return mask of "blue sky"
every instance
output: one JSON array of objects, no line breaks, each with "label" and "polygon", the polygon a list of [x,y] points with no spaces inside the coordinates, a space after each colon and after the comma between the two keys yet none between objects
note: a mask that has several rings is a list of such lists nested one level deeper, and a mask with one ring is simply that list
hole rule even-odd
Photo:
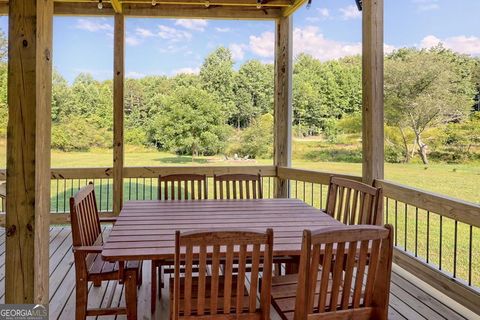
[{"label": "blue sky", "polygon": [[[206,20],[140,19],[127,18],[126,23],[126,71],[128,77],[139,77],[155,74],[172,75],[182,72],[198,72],[205,56],[218,46],[230,47],[237,65],[254,58],[271,63],[273,58],[274,26],[273,22]],[[406,46],[429,47],[440,42],[451,49],[476,56],[480,55],[480,0],[385,0],[385,47],[387,52],[397,48]],[[306,52],[322,60],[328,60],[359,53],[361,49],[361,15],[356,9],[354,0],[314,0],[310,8],[301,8],[294,16],[294,54]],[[55,17],[54,22],[54,66],[71,82],[79,72],[88,72],[98,79],[108,79],[112,78],[113,18]],[[0,17],[0,28],[6,32],[8,22],[6,17]]]}]

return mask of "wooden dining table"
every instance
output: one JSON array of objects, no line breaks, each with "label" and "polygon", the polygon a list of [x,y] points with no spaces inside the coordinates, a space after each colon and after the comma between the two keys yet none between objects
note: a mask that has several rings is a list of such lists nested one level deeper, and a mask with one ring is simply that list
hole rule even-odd
[{"label": "wooden dining table", "polygon": [[173,259],[175,250],[175,232],[178,230],[182,232],[220,229],[237,230],[253,230],[264,231],[268,228],[272,228],[274,232],[274,242],[273,253],[274,257],[299,256],[301,247],[303,229],[318,229],[342,224],[322,211],[296,199],[249,199],[247,200],[217,200],[159,201],[155,200],[147,201],[130,201],[126,202],[103,247],[102,254],[103,259],[107,261],[154,260]]}]

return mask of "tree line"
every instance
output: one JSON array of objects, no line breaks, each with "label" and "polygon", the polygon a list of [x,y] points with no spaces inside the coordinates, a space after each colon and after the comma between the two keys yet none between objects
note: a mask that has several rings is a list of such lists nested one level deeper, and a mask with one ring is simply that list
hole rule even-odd
[{"label": "tree line", "polygon": [[[125,143],[146,146],[187,155],[235,154],[251,157],[270,157],[272,152],[273,100],[273,65],[254,60],[247,61],[236,69],[230,49],[219,47],[205,58],[198,74],[180,74],[173,76],[149,76],[139,79],[125,79]],[[429,155],[447,161],[460,155],[475,156],[475,149],[480,143],[480,117],[474,108],[480,87],[480,59],[456,53],[439,46],[428,50],[411,48],[398,50],[385,57],[385,97],[386,159],[392,162],[407,162],[417,154],[425,164]],[[333,143],[344,134],[360,136],[362,95],[361,76],[361,56],[355,56],[323,62],[301,53],[294,61],[293,82],[293,133],[298,137],[321,135]],[[88,74],[79,74],[70,85],[55,69],[53,73],[52,112],[52,147],[63,151],[86,151],[93,147],[110,148],[112,144],[113,114],[112,80],[98,81]],[[0,50],[0,114],[0,136],[5,135],[7,120],[6,86],[7,72],[5,50]]]}]

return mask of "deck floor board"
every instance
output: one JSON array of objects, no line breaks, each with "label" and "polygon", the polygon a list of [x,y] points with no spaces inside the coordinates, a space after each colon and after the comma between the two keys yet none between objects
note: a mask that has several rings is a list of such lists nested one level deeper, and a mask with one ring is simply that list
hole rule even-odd
[{"label": "deck floor board", "polygon": [[[73,319],[75,310],[75,270],[73,262],[71,231],[70,227],[51,227],[50,232],[50,319]],[[392,276],[390,299],[389,319],[447,319],[460,320],[465,318],[457,312],[446,305],[436,298],[431,296],[423,289],[401,275],[394,272]],[[151,274],[150,262],[144,262],[143,271],[143,285],[139,288],[138,301],[139,319],[168,319],[169,302],[168,297],[168,287],[162,288],[162,299],[157,301],[157,310],[154,315],[150,315],[150,278]],[[93,307],[106,306],[112,290],[115,290],[113,298],[113,305],[124,305],[123,286],[118,284],[115,286],[113,281],[103,282],[101,287],[89,286],[89,305]],[[4,229],[0,228],[0,303],[4,302],[5,234]],[[111,317],[101,317],[98,319],[126,319],[125,316]],[[278,315],[272,310],[272,319],[280,319]],[[106,229],[106,233],[110,232]]]}]

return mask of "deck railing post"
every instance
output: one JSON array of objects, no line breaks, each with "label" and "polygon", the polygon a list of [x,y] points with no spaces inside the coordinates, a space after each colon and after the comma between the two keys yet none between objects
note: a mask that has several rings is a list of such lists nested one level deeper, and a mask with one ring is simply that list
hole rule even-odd
[{"label": "deck railing post", "polygon": [[362,77],[363,99],[362,118],[363,136],[362,140],[363,148],[363,179],[365,183],[371,184],[374,179],[384,179],[384,93],[384,53],[383,34],[384,30],[383,17],[383,0],[363,0],[363,35],[362,40],[363,44],[362,55]]},{"label": "deck railing post", "polygon": [[114,19],[114,73],[113,96],[114,122],[113,127],[114,132],[113,143],[113,210],[114,214],[119,215],[123,202],[123,180],[124,158],[124,73],[124,63],[125,49],[124,44],[125,38],[124,15],[116,13]]},{"label": "deck railing post", "polygon": [[[274,112],[274,165],[278,166],[291,167],[292,122],[292,75],[293,71],[292,56],[292,16],[279,18],[276,22],[275,55]],[[275,185],[275,197],[280,198],[286,198],[289,196],[288,191],[288,180],[277,178]]]},{"label": "deck railing post", "polygon": [[7,194],[5,278],[5,304],[22,304],[26,303],[47,304],[49,300],[49,224],[50,202],[50,161],[51,127],[52,50],[53,6],[53,0],[10,0],[9,4],[8,53],[8,98],[9,114],[7,144]]}]

